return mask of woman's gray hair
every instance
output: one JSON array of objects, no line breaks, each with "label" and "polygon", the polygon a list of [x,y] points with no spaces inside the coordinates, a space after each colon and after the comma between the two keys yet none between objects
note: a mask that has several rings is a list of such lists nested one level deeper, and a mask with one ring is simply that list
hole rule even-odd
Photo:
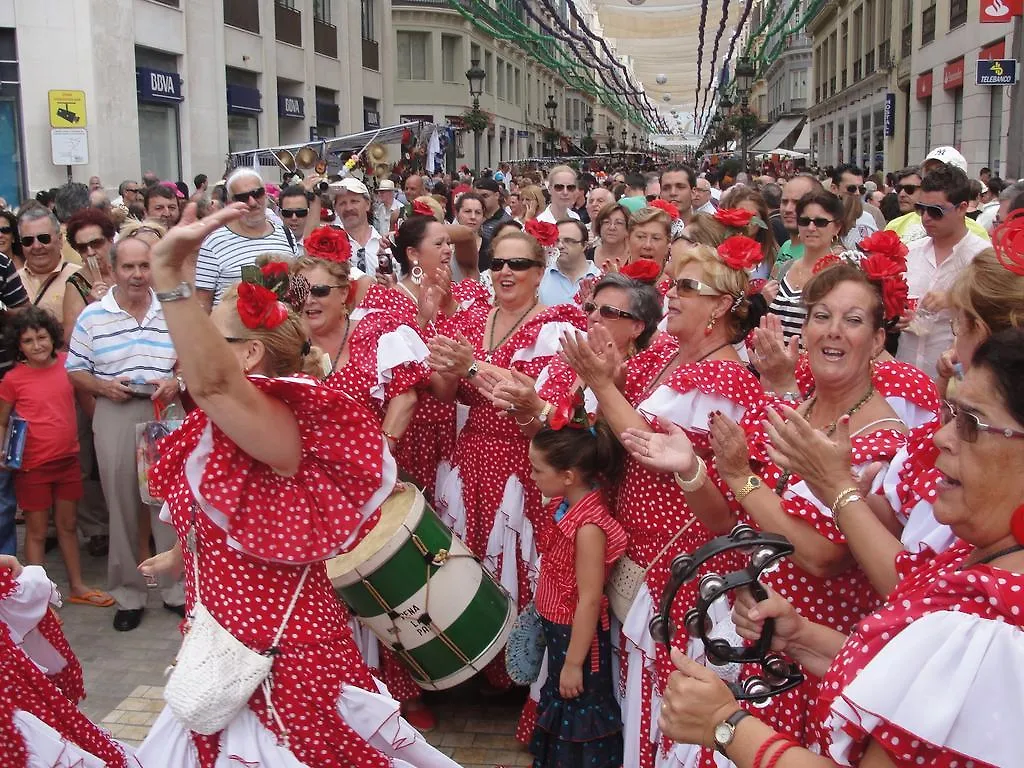
[{"label": "woman's gray hair", "polygon": [[609,272],[599,279],[593,288],[591,296],[596,297],[603,288],[615,287],[626,291],[630,297],[629,311],[639,320],[644,323],[644,329],[635,341],[638,350],[646,348],[657,331],[663,314],[661,297],[654,286],[615,272]]}]

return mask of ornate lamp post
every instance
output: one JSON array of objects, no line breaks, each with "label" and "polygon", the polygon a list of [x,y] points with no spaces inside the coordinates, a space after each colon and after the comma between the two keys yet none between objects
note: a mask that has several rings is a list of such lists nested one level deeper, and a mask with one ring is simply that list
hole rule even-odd
[{"label": "ornate lamp post", "polygon": [[613,123],[609,121],[607,126],[608,140],[608,148],[609,152],[614,151],[616,147],[615,128]]},{"label": "ornate lamp post", "polygon": [[744,171],[748,170],[747,146],[748,142],[747,116],[748,112],[748,100],[756,75],[756,68],[747,56],[740,56],[737,62],[734,74],[737,92],[741,102],[741,150],[742,166]]},{"label": "ornate lamp post", "polygon": [[627,152],[628,148],[627,140],[628,134],[626,127],[624,126],[621,130],[621,148],[622,152]]},{"label": "ornate lamp post", "polygon": [[592,135],[594,123],[593,111],[591,109],[584,118],[583,120],[586,132],[586,137],[584,141],[584,145],[585,151],[589,154],[593,154],[596,148],[596,143],[594,140]]},{"label": "ornate lamp post", "polygon": [[[472,59],[470,69],[465,73],[469,84],[470,94],[473,100],[473,111],[475,116],[479,118],[479,98],[483,90],[483,83],[487,73],[479,65],[479,59]],[[480,168],[480,139],[482,130],[478,121],[474,121],[473,131],[474,135],[474,175],[479,174]]]},{"label": "ornate lamp post", "polygon": [[555,121],[558,104],[553,94],[549,94],[549,98],[544,105],[549,122],[549,157],[555,157]]}]

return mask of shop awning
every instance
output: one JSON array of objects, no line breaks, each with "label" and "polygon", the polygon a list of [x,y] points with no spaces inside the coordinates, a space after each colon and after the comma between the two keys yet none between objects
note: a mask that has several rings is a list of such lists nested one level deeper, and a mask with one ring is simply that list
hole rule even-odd
[{"label": "shop awning", "polygon": [[751,152],[758,153],[770,152],[780,147],[789,137],[805,118],[802,117],[782,117],[772,127],[754,142],[749,148]]},{"label": "shop awning", "polygon": [[811,146],[810,124],[807,120],[801,130],[799,136],[793,146],[793,150],[800,153],[809,154]]}]

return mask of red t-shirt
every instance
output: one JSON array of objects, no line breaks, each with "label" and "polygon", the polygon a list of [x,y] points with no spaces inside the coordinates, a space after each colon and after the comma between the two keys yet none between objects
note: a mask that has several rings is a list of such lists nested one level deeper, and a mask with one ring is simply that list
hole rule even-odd
[{"label": "red t-shirt", "polygon": [[48,368],[33,368],[23,362],[19,363],[0,380],[0,399],[12,405],[19,416],[29,423],[22,466],[23,470],[35,469],[43,464],[79,453],[78,430],[73,387],[65,368],[66,353],[59,353],[57,359]]}]

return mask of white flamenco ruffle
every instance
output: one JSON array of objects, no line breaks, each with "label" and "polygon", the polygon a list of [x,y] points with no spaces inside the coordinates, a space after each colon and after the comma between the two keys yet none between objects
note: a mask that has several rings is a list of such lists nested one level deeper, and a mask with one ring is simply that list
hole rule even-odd
[{"label": "white flamenco ruffle", "polygon": [[[344,684],[337,706],[339,713],[348,725],[374,748],[393,759],[395,768],[459,768],[458,764],[429,745],[423,737],[399,715],[399,703],[381,693],[374,693]],[[266,766],[276,768],[306,768],[287,747],[278,744],[275,737],[246,706],[221,733],[220,751],[214,768],[236,768],[240,765]],[[175,719],[169,708],[165,707],[138,752],[138,759],[145,768],[198,768],[199,764],[188,733]],[[378,681],[379,689],[385,690]]]},{"label": "white flamenco ruffle", "polygon": [[576,326],[571,323],[562,321],[546,322],[541,328],[535,341],[531,346],[517,350],[513,355],[511,362],[528,361],[540,357],[554,356],[561,350],[561,337],[563,333],[573,333],[579,330]]},{"label": "white flamenco ruffle", "polygon": [[[598,411],[598,402],[596,396],[589,387],[585,387],[583,392],[584,400],[584,406],[589,414],[596,414]],[[550,376],[550,364],[542,369],[535,382],[535,391],[540,392],[546,384]]]},{"label": "white flamenco ruffle", "polygon": [[355,616],[350,614],[347,623],[352,634],[353,640],[361,657],[368,667],[374,670],[382,670],[380,655],[380,642],[376,635],[367,627],[360,622]]},{"label": "white flamenco ruffle", "polygon": [[382,403],[385,398],[387,385],[392,381],[394,368],[410,363],[421,363],[428,357],[429,351],[421,336],[412,328],[403,324],[393,331],[383,334],[379,339],[377,345],[377,383],[370,391],[371,396]]},{"label": "white flamenco ruffle", "polygon": [[893,510],[898,520],[905,524],[907,520],[908,514],[903,508],[903,503],[899,494],[899,487],[902,483],[901,474],[905,471],[910,460],[908,448],[905,444],[899,448],[884,471],[879,473],[882,478],[882,491],[890,506]]},{"label": "white flamenco ruffle", "polygon": [[[14,726],[24,739],[28,752],[27,768],[104,768],[107,764],[104,760],[67,741],[60,733],[33,715],[23,710],[16,710],[13,715]],[[132,747],[121,745],[128,758],[129,765],[139,765],[134,759]]]},{"label": "white flamenco ruffle", "polygon": [[899,487],[902,482],[900,475],[905,469],[910,457],[907,447],[902,447],[893,458],[889,466],[880,475],[882,479],[881,491],[892,508],[897,518],[904,526],[901,536],[901,542],[905,550],[912,553],[918,553],[929,547],[936,555],[944,552],[955,542],[957,537],[948,526],[940,523],[935,519],[931,502],[922,499],[908,509],[904,507],[899,495]]},{"label": "white flamenco ruffle", "polygon": [[1024,633],[1019,626],[954,611],[942,611],[919,618],[890,640],[834,701],[827,726],[830,733],[829,757],[846,766],[852,739],[841,730],[847,722],[868,733],[888,723],[927,743],[988,764],[1003,766],[1021,765],[1020,723],[1024,720]]},{"label": "white flamenco ruffle", "polygon": [[62,605],[61,596],[55,585],[51,582],[42,566],[30,565],[24,567],[17,579],[14,591],[0,602],[0,622],[7,625],[12,639],[47,676],[57,674],[67,665],[65,660],[37,629],[38,624],[44,617],[51,604],[57,607]]},{"label": "white flamenco ruffle", "polygon": [[886,396],[885,400],[904,424],[910,429],[915,429],[935,419],[936,413],[922,407],[903,397],[897,396]]},{"label": "white flamenco ruffle", "polygon": [[[833,520],[833,514],[831,508],[815,496],[811,489],[805,481],[801,480],[792,485],[784,491],[783,498],[787,500],[795,498],[800,498],[812,505],[824,517],[831,521]],[[887,467],[883,466],[882,470],[873,479],[870,493],[877,493],[883,486],[883,477],[886,473]],[[853,472],[858,476],[874,462],[859,464],[852,467]]]},{"label": "white flamenco ruffle", "polygon": [[517,562],[521,559],[528,567],[532,595],[536,587],[538,557],[532,524],[527,518],[525,512],[525,490],[518,477],[514,474],[507,479],[500,504],[488,540],[484,565],[500,582],[509,593],[514,605],[518,605],[519,589]]},{"label": "white flamenco ruffle", "polygon": [[694,388],[683,394],[666,385],[661,385],[637,407],[638,412],[652,425],[658,417],[671,422],[685,429],[696,431],[707,432],[709,416],[714,411],[719,411],[734,421],[739,421],[745,413],[745,409],[733,401],[717,395],[706,394]]},{"label": "white flamenco ruffle", "polygon": [[459,468],[450,467],[442,481],[439,471],[435,494],[435,510],[442,522],[450,528],[458,536],[464,540],[466,532],[466,511],[463,499],[463,487]]}]

